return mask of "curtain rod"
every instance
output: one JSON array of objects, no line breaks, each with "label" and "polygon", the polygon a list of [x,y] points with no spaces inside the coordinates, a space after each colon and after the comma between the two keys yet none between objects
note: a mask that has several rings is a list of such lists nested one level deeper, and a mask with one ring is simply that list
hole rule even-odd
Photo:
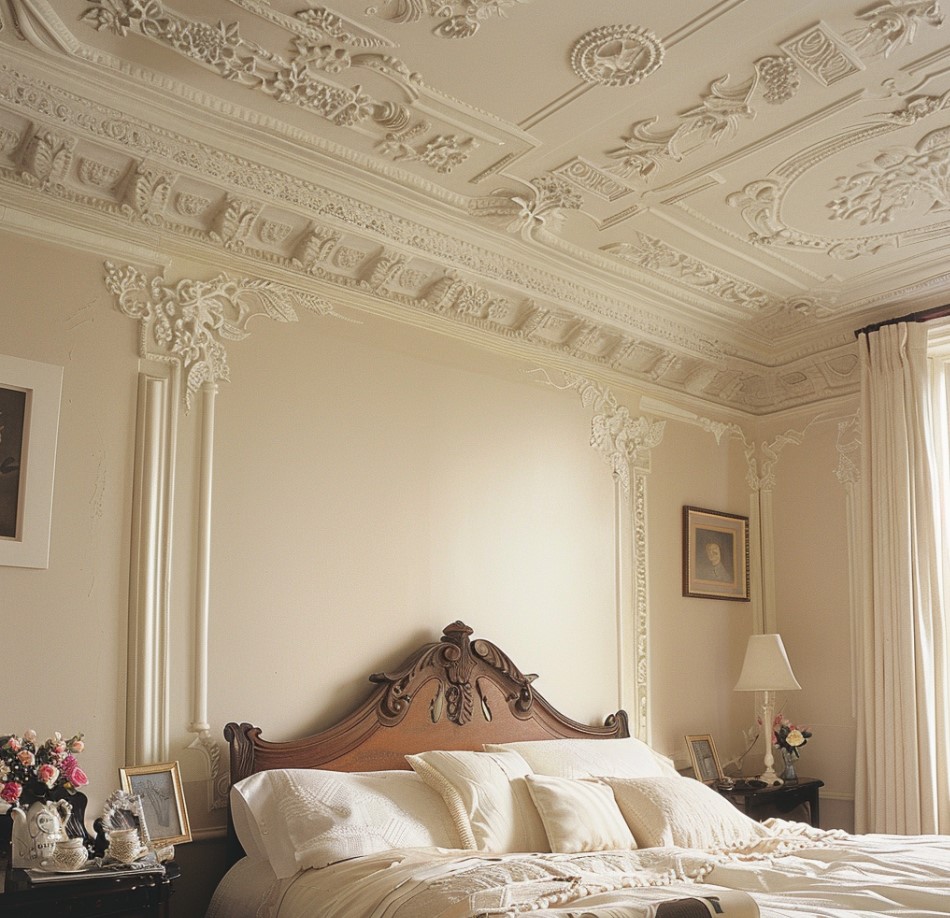
[{"label": "curtain rod", "polygon": [[950,316],[950,303],[917,312],[871,324],[855,331],[855,336],[876,332],[882,327],[903,322],[924,322],[933,319],[946,317]]}]

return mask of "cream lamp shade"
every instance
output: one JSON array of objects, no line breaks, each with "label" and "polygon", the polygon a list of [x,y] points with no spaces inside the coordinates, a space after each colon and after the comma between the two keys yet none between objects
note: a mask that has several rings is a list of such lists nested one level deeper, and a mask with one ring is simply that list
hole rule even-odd
[{"label": "cream lamp shade", "polygon": [[800,690],[801,686],[792,671],[780,634],[760,634],[749,637],[742,669],[734,691],[781,691]]},{"label": "cream lamp shade", "polygon": [[735,687],[736,691],[763,692],[761,720],[765,741],[764,772],[758,777],[771,786],[783,783],[773,769],[774,759],[772,749],[774,698],[775,692],[802,689],[792,670],[780,634],[755,634],[749,637],[742,669]]}]

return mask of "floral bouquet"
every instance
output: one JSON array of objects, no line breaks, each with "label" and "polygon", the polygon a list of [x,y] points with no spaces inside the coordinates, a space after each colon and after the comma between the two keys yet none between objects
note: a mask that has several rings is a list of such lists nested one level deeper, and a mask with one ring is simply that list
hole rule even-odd
[{"label": "floral bouquet", "polygon": [[812,734],[807,728],[796,726],[779,713],[773,720],[773,734],[772,741],[773,745],[798,757],[800,748],[805,745]]},{"label": "floral bouquet", "polygon": [[84,750],[83,734],[77,734],[66,740],[58,731],[38,747],[36,731],[28,730],[20,737],[14,735],[0,736],[0,801],[14,806],[25,805],[48,798],[55,789],[62,788],[70,793],[87,784],[88,778],[76,761],[76,755]]}]

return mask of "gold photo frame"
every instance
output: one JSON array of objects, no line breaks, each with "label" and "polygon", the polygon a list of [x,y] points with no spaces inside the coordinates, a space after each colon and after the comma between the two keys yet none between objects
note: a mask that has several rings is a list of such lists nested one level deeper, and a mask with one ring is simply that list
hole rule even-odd
[{"label": "gold photo frame", "polygon": [[724,775],[713,738],[709,733],[700,735],[686,735],[685,738],[695,777],[705,784],[714,784],[724,780]]},{"label": "gold photo frame", "polygon": [[123,791],[141,798],[143,815],[151,846],[156,848],[188,842],[192,839],[182,787],[178,761],[144,766],[128,766],[119,769],[120,780]]}]

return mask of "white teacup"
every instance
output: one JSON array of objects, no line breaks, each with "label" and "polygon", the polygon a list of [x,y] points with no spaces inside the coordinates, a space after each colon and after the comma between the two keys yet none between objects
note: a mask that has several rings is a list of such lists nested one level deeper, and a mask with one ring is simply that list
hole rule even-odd
[{"label": "white teacup", "polygon": [[147,853],[147,848],[141,844],[141,840],[137,829],[132,828],[111,831],[108,836],[109,838],[108,855],[112,858],[126,864],[131,864]]},{"label": "white teacup", "polygon": [[56,840],[48,866],[61,871],[78,871],[86,864],[88,857],[88,852],[81,837]]}]

